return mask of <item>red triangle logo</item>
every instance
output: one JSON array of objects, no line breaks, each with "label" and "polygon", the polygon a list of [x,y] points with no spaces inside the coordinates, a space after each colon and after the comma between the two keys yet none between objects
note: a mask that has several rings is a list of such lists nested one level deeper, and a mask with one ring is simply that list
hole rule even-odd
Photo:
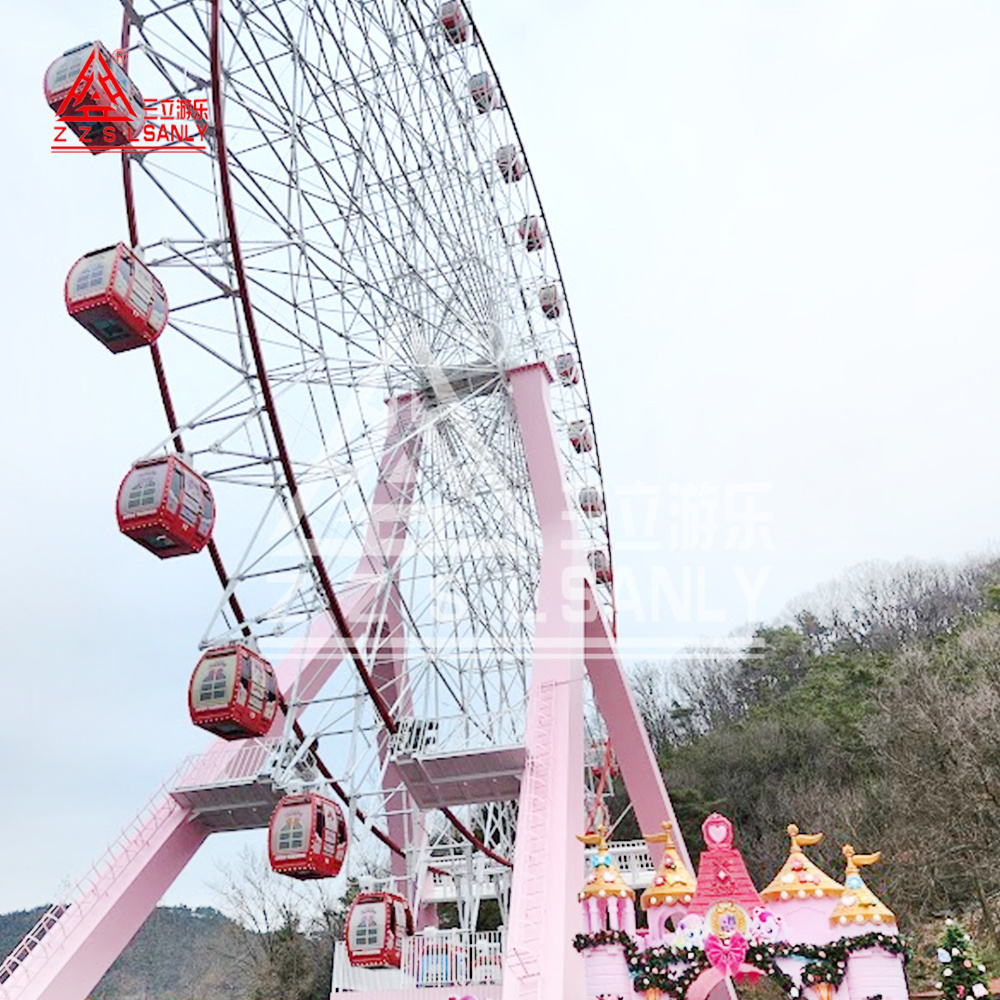
[{"label": "red triangle logo", "polygon": [[116,76],[105,59],[99,45],[95,44],[91,53],[81,69],[74,83],[57,112],[57,118],[66,122],[80,122],[96,124],[103,122],[133,122],[138,115]]}]

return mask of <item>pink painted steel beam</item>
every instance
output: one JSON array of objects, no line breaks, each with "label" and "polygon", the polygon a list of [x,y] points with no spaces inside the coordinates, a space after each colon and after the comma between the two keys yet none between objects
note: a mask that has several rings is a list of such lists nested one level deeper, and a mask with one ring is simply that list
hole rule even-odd
[{"label": "pink painted steel beam", "polygon": [[[575,530],[576,514],[568,497],[548,393],[549,374],[543,363],[512,370],[510,382],[542,534],[542,558],[526,742],[528,758],[521,794],[503,999],[516,999],[582,996],[581,964],[568,945],[580,921],[575,897],[583,875],[582,852],[574,837],[583,821],[583,727],[582,668],[584,664],[638,817],[645,830],[657,831],[662,818],[676,819],[608,624],[601,613]],[[680,831],[676,829],[681,855],[689,861]]]},{"label": "pink painted steel beam", "polygon": [[[379,634],[371,636],[366,644],[370,651],[377,647],[372,670],[372,678],[379,690],[385,692],[397,718],[405,718],[411,714],[408,695],[405,690],[406,654],[402,619],[397,602],[393,601],[381,613],[383,627]],[[388,833],[395,843],[406,848],[414,844],[414,824],[419,823],[419,810],[408,791],[403,786],[402,778],[395,764],[390,761],[386,766],[383,782]],[[394,891],[407,895],[405,887],[408,872],[408,859],[393,852],[390,857],[391,873],[395,881]],[[389,751],[389,735],[383,728],[378,735],[378,749],[380,762],[384,764]],[[371,622],[370,629],[375,630],[377,622]]]},{"label": "pink painted steel beam", "polygon": [[548,392],[550,377],[544,364],[534,364],[509,372],[516,418],[521,434],[542,534],[542,557],[526,735],[527,762],[521,791],[502,1000],[573,998],[583,996],[583,965],[571,945],[572,934],[580,928],[576,898],[583,868],[582,846],[576,839],[584,821],[583,800],[584,737],[583,730],[583,622],[564,614],[564,581],[582,565],[564,480]]},{"label": "pink painted steel beam", "polygon": [[[388,603],[395,597],[395,579],[406,536],[409,512],[415,486],[419,441],[415,426],[419,406],[411,396],[399,400],[390,400],[390,421],[382,456],[361,558],[344,593],[352,595],[344,602],[344,616],[350,625],[352,642],[363,642],[369,626],[378,616],[375,611],[380,595],[385,594],[388,580]],[[319,692],[349,652],[343,637],[336,631],[329,615],[323,613],[314,620],[303,650],[288,657],[276,668],[278,684],[286,700],[290,697],[293,684],[298,677],[297,698],[307,700]],[[275,735],[281,730],[281,719],[276,719],[268,735]]]},{"label": "pink painted steel beam", "polygon": [[[82,900],[78,899],[0,989],[0,997],[9,996],[13,1000],[82,1000],[98,982],[148,917],[165,891],[188,863],[210,832],[192,818],[191,811],[167,796],[134,839],[125,862],[110,868]],[[373,607],[385,579],[395,571],[405,537],[406,519],[415,477],[416,446],[412,441],[411,402],[393,406],[394,414],[380,466],[379,482],[373,498],[373,523],[369,525],[364,552],[354,576],[355,598],[347,607],[347,616],[361,633],[371,620]],[[348,653],[328,616],[321,615],[311,630],[303,652],[290,656],[279,667],[279,684],[287,697],[292,681],[306,656],[304,696],[317,692]],[[378,682],[389,686],[394,699],[403,680],[405,665],[397,648],[402,628],[398,607],[391,600],[387,615],[390,628],[387,650],[394,650],[388,676],[385,663],[377,663]],[[193,767],[214,775],[214,754],[230,745],[215,739]],[[390,836],[406,846],[413,825],[419,830],[419,816],[408,824],[402,816],[390,829]]]},{"label": "pink painted steel beam", "polygon": [[[420,440],[414,425],[421,406],[414,396],[389,400],[390,416],[361,557],[346,591],[353,595],[344,605],[344,613],[356,645],[376,654],[371,671],[372,681],[396,717],[409,714],[404,699],[406,665],[404,631],[397,588],[399,565],[406,539],[409,513],[415,489]],[[347,656],[347,647],[325,614],[313,624],[306,649],[307,661],[303,664],[301,654],[290,657],[277,667],[278,684],[286,701],[290,700],[296,679],[295,697],[306,701],[318,693]],[[393,792],[387,803],[389,837],[404,849],[412,844],[420,821],[416,806],[406,792]],[[398,884],[407,878],[407,859],[393,851],[391,858],[392,873]],[[386,787],[396,787],[401,783],[395,767],[389,764],[384,781]],[[383,759],[387,749],[388,733],[380,733],[379,753]],[[282,720],[276,718],[271,728],[271,736],[280,731]],[[309,647],[318,642],[320,648],[313,653]]]},{"label": "pink painted steel beam", "polygon": [[[586,640],[586,667],[598,708],[604,721],[642,832],[659,833],[661,820],[669,819],[678,850],[689,871],[694,871],[657,761],[651,747],[644,723],[635,701],[611,631],[588,581],[584,584],[586,612],[585,634]],[[662,854],[662,845],[650,844],[654,863],[658,863]]]},{"label": "pink painted steel beam", "polygon": [[395,571],[406,539],[408,515],[414,494],[421,441],[416,425],[423,408],[416,397],[410,395],[388,400],[390,411],[389,427],[379,465],[378,481],[371,502],[371,510],[362,557],[356,572],[360,578],[366,571],[374,577],[384,576],[387,571]]},{"label": "pink painted steel beam", "polygon": [[111,867],[82,898],[73,901],[65,913],[2,988],[12,1000],[82,1000],[87,997],[145,921],[168,887],[186,866],[209,833],[191,817],[190,811],[167,796]]}]

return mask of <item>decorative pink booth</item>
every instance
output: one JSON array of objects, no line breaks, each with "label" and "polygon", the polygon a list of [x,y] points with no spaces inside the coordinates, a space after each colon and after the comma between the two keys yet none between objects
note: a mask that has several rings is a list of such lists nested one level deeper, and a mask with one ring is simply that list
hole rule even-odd
[{"label": "decorative pink booth", "polygon": [[702,824],[704,843],[696,879],[683,862],[668,822],[645,840],[663,846],[663,857],[640,902],[648,917],[648,930],[635,930],[634,894],[617,868],[603,828],[580,839],[598,847],[579,899],[586,931],[573,942],[585,961],[585,1000],[611,1000],[637,995],[649,1000],[702,1000],[729,995],[728,984],[769,976],[794,1000],[866,1000],[879,994],[883,1000],[909,1000],[903,965],[903,948],[892,912],[866,887],[859,870],[880,860],[879,852],[862,855],[844,844],[845,874],[843,885],[826,875],[805,854],[804,848],[819,843],[823,834],[801,834],[794,824],[786,828],[791,841],[788,858],[769,885],[758,893],[734,840],[733,824],[724,816],[712,813]]}]

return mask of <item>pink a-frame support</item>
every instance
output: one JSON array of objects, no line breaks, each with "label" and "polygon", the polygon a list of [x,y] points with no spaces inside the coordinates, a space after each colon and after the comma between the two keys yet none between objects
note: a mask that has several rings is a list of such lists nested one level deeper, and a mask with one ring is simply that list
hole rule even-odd
[{"label": "pink a-frame support", "polygon": [[[568,497],[548,391],[550,375],[541,362],[509,373],[515,417],[520,429],[542,534],[542,560],[536,618],[536,635],[526,732],[527,763],[522,783],[502,1000],[582,997],[583,965],[570,943],[580,924],[576,893],[583,877],[582,847],[576,839],[583,825],[583,678],[586,671],[609,732],[642,829],[657,830],[662,819],[675,817],[627,681],[611,629],[599,607],[574,524],[574,508]],[[210,832],[168,793],[90,888],[21,959],[18,970],[0,987],[0,1000],[82,1000],[100,979]],[[343,609],[362,647],[388,638],[380,686],[404,683],[401,638],[399,613],[372,614],[402,551],[417,462],[416,444],[406,444],[413,417],[399,412],[386,443],[365,548]],[[279,682],[285,695],[297,675],[300,698],[317,694],[347,653],[326,615],[316,621],[302,652],[279,665]],[[202,774],[216,773],[215,760],[226,760],[227,743],[218,740],[195,765]],[[389,636],[372,636],[365,630],[375,617],[388,626]],[[412,821],[400,820],[397,832],[411,840],[417,833]]]},{"label": "pink a-frame support", "polygon": [[[194,810],[173,798],[167,790],[150,808],[60,915],[49,914],[0,967],[0,1000],[84,1000],[128,944],[164,894],[212,831],[197,820]],[[402,630],[396,597],[395,577],[406,536],[408,514],[415,482],[419,435],[414,430],[421,405],[414,397],[390,401],[389,429],[383,450],[362,557],[346,590],[345,613],[360,648],[369,650],[377,642],[376,683],[389,690],[390,701],[403,683]],[[297,677],[296,697],[304,700],[316,695],[346,657],[346,647],[327,614],[318,616],[301,648],[277,666],[278,685],[287,700]],[[231,775],[232,745],[216,739],[188,772],[205,782]],[[405,793],[392,803],[395,814],[390,821],[390,836],[405,845],[419,833],[420,818]],[[370,635],[370,625],[376,621],[388,624],[388,634]],[[394,866],[394,874],[402,878],[406,873]],[[276,720],[272,735],[280,731],[280,720]]]}]

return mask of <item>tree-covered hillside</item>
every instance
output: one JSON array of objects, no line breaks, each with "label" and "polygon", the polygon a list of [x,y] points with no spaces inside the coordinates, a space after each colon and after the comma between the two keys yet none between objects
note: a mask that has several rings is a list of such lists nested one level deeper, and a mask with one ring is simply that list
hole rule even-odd
[{"label": "tree-covered hillside", "polygon": [[834,877],[843,874],[840,846],[849,841],[862,851],[883,850],[884,862],[865,873],[871,887],[896,911],[903,931],[916,935],[950,912],[971,914],[985,952],[1000,955],[1000,649],[1000,564],[982,559],[957,569],[913,564],[861,568],[834,587],[807,597],[786,623],[757,629],[747,654],[731,660],[696,657],[667,671],[662,665],[644,664],[636,679],[640,702],[689,844],[700,847],[699,825],[706,813],[718,808],[735,820],[748,864],[759,886],[768,883],[786,855],[786,824],[827,833],[814,855]]},{"label": "tree-covered hillside", "polygon": [[[250,929],[210,908],[191,909],[183,907],[158,907],[93,992],[91,1000],[326,1000],[329,994],[331,952],[328,935],[307,928],[303,916],[290,910],[275,914],[278,919],[272,927]],[[0,915],[0,953],[7,955],[44,912],[44,908]]]},{"label": "tree-covered hillside", "polygon": [[[939,973],[933,956],[948,914],[970,923],[982,955],[995,971],[1000,960],[1000,563],[984,559],[956,568],[920,565],[868,566],[800,601],[783,621],[757,629],[748,652],[732,658],[694,657],[673,665],[644,663],[635,676],[637,695],[689,845],[698,851],[701,821],[711,810],[723,811],[736,822],[739,842],[758,887],[768,883],[786,856],[788,823],[827,835],[810,853],[834,878],[844,875],[840,846],[849,841],[861,852],[883,851],[883,861],[864,873],[868,884],[897,914],[902,931],[916,943],[917,961],[910,966],[911,987],[931,986]],[[270,874],[265,861],[248,857],[228,875],[223,904],[239,923],[209,909],[159,908],[95,991],[95,1000],[318,1000],[328,994],[332,940],[341,933],[348,895],[336,901]],[[0,916],[0,953],[6,954],[39,917],[41,909]],[[627,816],[615,833],[620,840],[640,835]]]}]

